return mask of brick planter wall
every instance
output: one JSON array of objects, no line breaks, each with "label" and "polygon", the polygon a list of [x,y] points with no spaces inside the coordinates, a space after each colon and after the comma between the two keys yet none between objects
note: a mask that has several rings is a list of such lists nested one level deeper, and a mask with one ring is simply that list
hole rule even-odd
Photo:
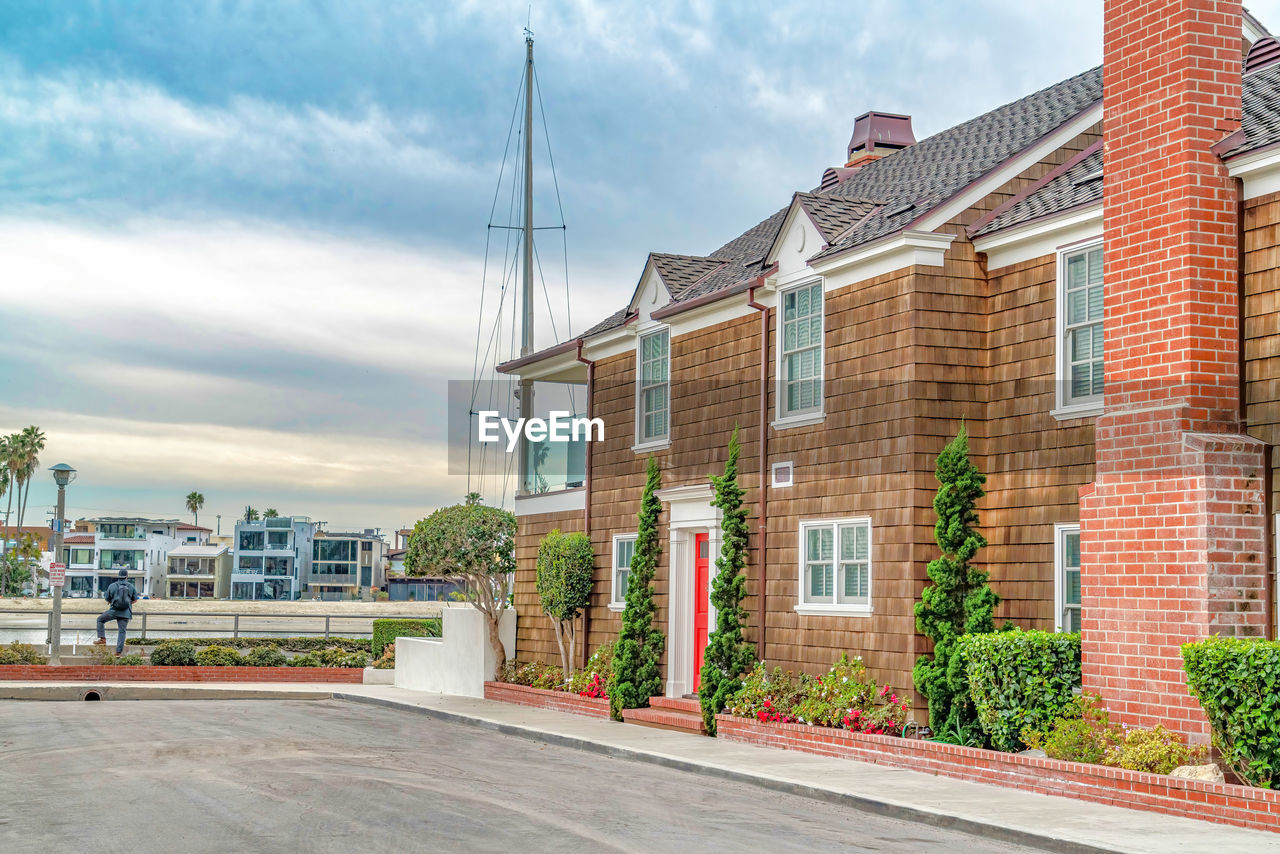
[{"label": "brick planter wall", "polygon": [[13,665],[0,665],[0,681],[89,681],[112,682],[294,682],[360,684],[363,679],[363,668],[250,667],[246,666],[117,666],[88,665],[82,666]]},{"label": "brick planter wall", "polygon": [[1280,791],[1227,784],[1217,784],[1099,766],[1038,758],[918,740],[853,733],[845,730],[796,724],[764,723],[722,714],[717,717],[718,737],[729,741],[787,749],[866,762],[1024,790],[1276,832],[1280,832]]},{"label": "brick planter wall", "polygon": [[582,697],[574,693],[536,688],[506,683],[487,681],[484,686],[484,695],[486,699],[598,718],[609,719],[609,703],[608,699]]}]

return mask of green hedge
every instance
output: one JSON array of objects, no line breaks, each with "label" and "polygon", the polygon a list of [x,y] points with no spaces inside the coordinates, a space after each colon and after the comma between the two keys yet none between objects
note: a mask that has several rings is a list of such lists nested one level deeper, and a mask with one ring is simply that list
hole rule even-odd
[{"label": "green hedge", "polygon": [[1182,655],[1191,693],[1198,699],[1211,724],[1215,744],[1226,762],[1249,784],[1265,788],[1275,788],[1280,781],[1280,642],[1251,639],[1211,638],[1182,646]]},{"label": "green hedge", "polygon": [[[338,637],[292,637],[280,638],[258,637],[223,638],[208,637],[182,638],[181,642],[190,644],[194,647],[223,646],[239,649],[251,649],[261,647],[272,647],[291,652],[306,652],[332,648],[339,648],[349,652],[369,652],[371,643],[369,639]],[[153,645],[159,642],[155,639],[145,639],[133,637],[126,640],[127,645]]]},{"label": "green hedge", "polygon": [[195,654],[196,664],[200,666],[240,666],[245,662],[235,649],[229,647],[214,645],[201,650]]},{"label": "green hedge", "polygon": [[164,666],[194,666],[196,662],[196,653],[194,644],[185,640],[169,640],[161,643],[150,653],[150,664]]},{"label": "green hedge", "polygon": [[1017,751],[1024,748],[1023,732],[1043,731],[1068,708],[1081,681],[1080,635],[1075,634],[1015,630],[962,636],[959,640],[959,652],[969,683],[969,691],[982,729],[996,750]]},{"label": "green hedge", "polygon": [[427,637],[436,638],[441,636],[441,618],[426,618],[424,619],[377,619],[373,621],[372,639],[370,651],[375,658],[381,656],[384,647],[394,643],[395,637]]}]

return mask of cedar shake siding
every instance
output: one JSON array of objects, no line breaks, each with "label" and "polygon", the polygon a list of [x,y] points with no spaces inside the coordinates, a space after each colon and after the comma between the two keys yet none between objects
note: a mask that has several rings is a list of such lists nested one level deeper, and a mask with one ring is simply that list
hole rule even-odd
[{"label": "cedar shake siding", "polygon": [[1269,444],[1269,464],[1272,475],[1270,500],[1273,513],[1280,505],[1276,491],[1280,481],[1275,475],[1280,462],[1280,193],[1272,193],[1246,202],[1244,216],[1244,265],[1245,275],[1244,312],[1244,350],[1248,433]]},{"label": "cedar shake siding", "polygon": [[535,569],[539,542],[555,528],[563,532],[579,532],[583,530],[583,515],[579,510],[523,516],[519,518],[516,552],[518,570],[514,580],[514,602],[517,614],[516,650],[507,650],[508,657],[526,661],[536,661],[551,664],[560,664],[559,649],[548,618],[542,611],[536,588]]}]

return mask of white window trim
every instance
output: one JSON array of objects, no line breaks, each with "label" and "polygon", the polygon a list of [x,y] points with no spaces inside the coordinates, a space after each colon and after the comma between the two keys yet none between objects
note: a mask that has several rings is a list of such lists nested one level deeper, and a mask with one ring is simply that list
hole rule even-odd
[{"label": "white window trim", "polygon": [[613,535],[611,542],[611,550],[610,565],[611,569],[610,584],[610,600],[607,608],[613,612],[621,612],[625,606],[625,601],[617,598],[617,548],[620,541],[629,540],[634,541],[638,539],[638,532],[634,533]]},{"label": "white window trim", "polygon": [[[1104,410],[1104,398],[1099,398],[1072,402],[1068,401],[1069,374],[1066,344],[1066,314],[1065,309],[1066,263],[1067,257],[1096,248],[1103,248],[1103,241],[1099,238],[1091,238],[1059,247],[1057,253],[1055,292],[1055,342],[1054,349],[1055,371],[1055,406],[1050,413],[1055,419],[1066,420],[1099,416]],[[1106,282],[1104,249],[1104,292]]]},{"label": "white window trim", "polygon": [[1080,534],[1080,523],[1054,523],[1054,601],[1055,605],[1054,632],[1064,632],[1063,616],[1064,612],[1064,581],[1065,577],[1064,554],[1064,548],[1065,536],[1070,533]]},{"label": "white window trim", "polygon": [[[846,616],[867,617],[872,615],[874,611],[875,568],[874,547],[871,518],[867,516],[834,519],[802,519],[799,524],[797,544],[798,560],[798,599],[803,599],[805,576],[805,551],[804,536],[806,528],[818,526],[830,526],[837,529],[840,525],[865,524],[868,530],[868,605],[842,603],[809,603],[799,602],[792,608],[797,614],[809,616]],[[836,541],[833,565],[833,590],[839,579],[839,543]]]},{"label": "white window trim", "polygon": [[[776,317],[774,342],[775,364],[775,417],[771,425],[776,430],[813,425],[825,421],[825,380],[826,358],[825,335],[826,292],[824,279],[818,275],[778,289],[776,300]],[[822,302],[821,320],[820,367],[818,376],[820,401],[816,410],[790,414],[784,410],[785,391],[783,341],[783,318],[785,297],[788,292],[809,287],[819,283]]]},{"label": "white window trim", "polygon": [[[671,366],[672,344],[671,328],[667,325],[656,325],[640,330],[636,336],[635,354],[634,397],[635,422],[634,427],[635,444],[631,447],[634,452],[639,453],[667,449],[670,445],[670,439],[672,423]],[[666,368],[667,408],[667,431],[664,436],[644,439],[642,432],[643,417],[642,400],[642,346],[644,339],[656,334],[665,332],[667,336]]]}]

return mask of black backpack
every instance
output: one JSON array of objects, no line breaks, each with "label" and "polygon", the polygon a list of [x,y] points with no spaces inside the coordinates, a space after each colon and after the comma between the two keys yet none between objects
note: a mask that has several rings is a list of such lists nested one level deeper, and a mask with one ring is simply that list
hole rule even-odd
[{"label": "black backpack", "polygon": [[110,600],[110,604],[113,610],[120,611],[124,611],[130,609],[133,600],[131,594],[131,587],[127,581],[119,581],[114,584]]}]

